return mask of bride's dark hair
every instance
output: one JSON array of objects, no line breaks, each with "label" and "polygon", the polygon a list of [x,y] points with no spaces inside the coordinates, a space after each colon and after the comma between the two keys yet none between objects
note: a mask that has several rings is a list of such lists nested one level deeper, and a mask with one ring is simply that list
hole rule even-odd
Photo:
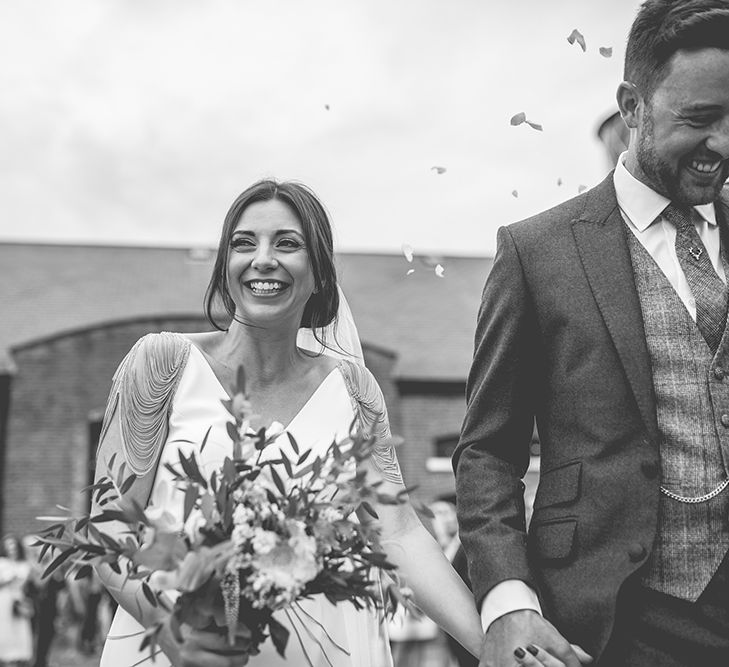
[{"label": "bride's dark hair", "polygon": [[217,304],[221,304],[227,316],[226,321],[235,318],[235,304],[230,294],[227,271],[231,237],[245,209],[255,202],[278,200],[289,206],[301,223],[309,260],[314,278],[316,291],[307,301],[301,320],[300,326],[314,329],[315,336],[320,343],[329,347],[316,330],[327,326],[336,320],[339,306],[339,296],[334,258],[332,229],[326,210],[312,190],[303,184],[293,181],[278,182],[272,179],[264,179],[253,184],[237,197],[227,212],[224,222],[212,275],[204,299],[205,314],[209,322],[218,330],[227,330],[226,324],[220,322]]}]

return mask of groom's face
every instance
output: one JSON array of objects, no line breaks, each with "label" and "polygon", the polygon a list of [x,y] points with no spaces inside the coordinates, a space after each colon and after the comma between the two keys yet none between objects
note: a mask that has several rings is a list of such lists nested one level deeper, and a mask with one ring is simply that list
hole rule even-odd
[{"label": "groom's face", "polygon": [[729,176],[729,51],[718,49],[704,49],[696,51],[678,51],[669,63],[669,72],[648,100],[643,100],[639,109],[635,147],[638,170],[637,177],[656,191],[676,202],[693,205],[714,201]]}]

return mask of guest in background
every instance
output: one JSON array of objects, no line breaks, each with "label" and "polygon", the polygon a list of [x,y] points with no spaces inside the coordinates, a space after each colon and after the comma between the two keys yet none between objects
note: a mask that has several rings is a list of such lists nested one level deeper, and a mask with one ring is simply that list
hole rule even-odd
[{"label": "guest in background", "polygon": [[69,580],[68,588],[74,617],[78,625],[78,631],[76,642],[78,650],[85,655],[92,655],[96,651],[100,633],[99,612],[104,588],[97,574],[94,570],[90,576]]},{"label": "guest in background", "polygon": [[3,538],[0,550],[0,665],[19,667],[29,665],[33,652],[31,622],[33,611],[32,601],[26,596],[26,585],[29,579],[31,564],[26,560],[23,545],[17,536],[9,534]]},{"label": "guest in background", "polygon": [[48,551],[40,558],[41,551],[39,547],[34,546],[35,539],[29,536],[22,541],[31,566],[30,574],[26,586],[26,592],[33,605],[33,616],[31,625],[33,634],[33,667],[48,667],[48,657],[56,632],[56,625],[59,607],[59,593],[66,588],[63,567],[47,577],[42,576],[45,569],[53,559]]},{"label": "guest in background", "polygon": [[455,504],[445,500],[439,500],[430,504],[429,508],[433,514],[432,527],[434,535],[448,560],[452,563],[460,544],[458,536],[458,528]]}]

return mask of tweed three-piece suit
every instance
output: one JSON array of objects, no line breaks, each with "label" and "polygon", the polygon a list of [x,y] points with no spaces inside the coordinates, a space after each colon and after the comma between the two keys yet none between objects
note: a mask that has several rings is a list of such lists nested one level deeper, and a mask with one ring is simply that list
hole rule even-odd
[{"label": "tweed three-piece suit", "polygon": [[[718,569],[729,548],[729,488],[702,503],[679,503],[661,492],[661,486],[682,497],[706,496],[726,479],[729,460],[729,336],[726,331],[716,353],[712,353],[680,299],[656,264],[627,227],[619,210],[611,173],[600,185],[549,211],[499,230],[497,254],[485,287],[477,324],[475,356],[467,387],[468,411],[453,466],[456,471],[460,536],[468,556],[471,582],[478,605],[495,584],[508,579],[521,579],[537,591],[545,615],[568,640],[599,656],[613,629],[618,591],[627,579],[680,600],[695,601]],[[524,523],[522,477],[527,467],[535,417],[541,442],[541,476],[527,537]],[[724,248],[728,248],[729,205],[726,197],[715,204]]]}]

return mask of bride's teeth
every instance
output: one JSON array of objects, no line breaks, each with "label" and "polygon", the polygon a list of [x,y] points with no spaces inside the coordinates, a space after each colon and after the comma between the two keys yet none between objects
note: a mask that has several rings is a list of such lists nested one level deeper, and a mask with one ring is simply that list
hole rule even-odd
[{"label": "bride's teeth", "polygon": [[276,282],[271,282],[257,281],[255,282],[251,282],[251,288],[256,291],[264,291],[268,292],[279,291],[283,288],[283,284]]}]

